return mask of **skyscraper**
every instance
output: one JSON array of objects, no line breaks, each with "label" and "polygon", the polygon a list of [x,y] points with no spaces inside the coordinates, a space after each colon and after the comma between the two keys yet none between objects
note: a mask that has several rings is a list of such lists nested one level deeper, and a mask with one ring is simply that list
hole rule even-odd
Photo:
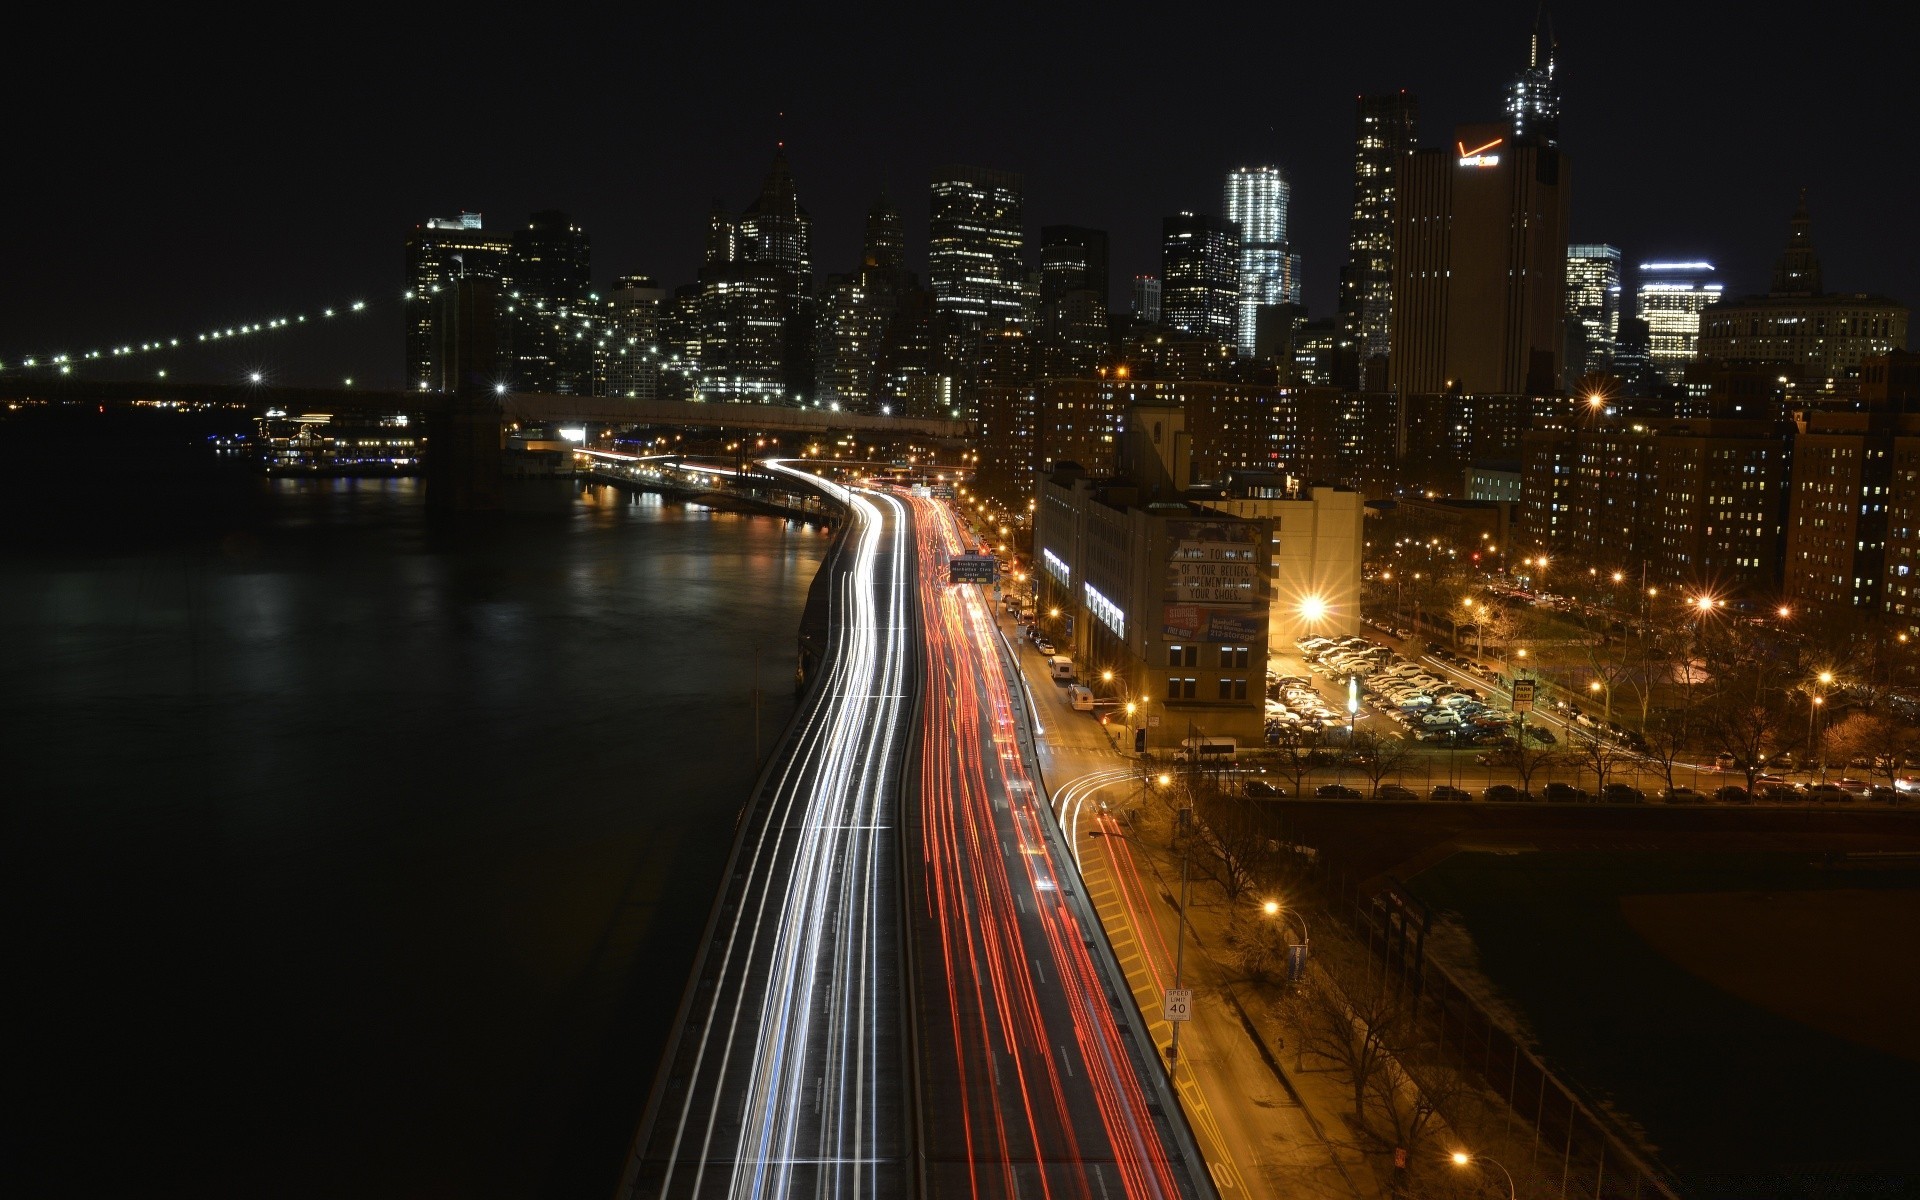
[{"label": "skyscraper", "polygon": [[602,394],[648,400],[659,398],[659,376],[663,356],[660,323],[666,293],[651,277],[635,275],[618,278],[610,298],[608,326],[603,353],[602,384],[597,390]]},{"label": "skyscraper", "polygon": [[1350,261],[1342,276],[1340,298],[1340,332],[1358,369],[1346,384],[1363,387],[1366,364],[1383,361],[1391,349],[1392,320],[1394,216],[1404,159],[1415,146],[1417,101],[1403,90],[1399,93],[1356,98],[1355,183],[1349,234]]},{"label": "skyscraper", "polygon": [[[1508,84],[1506,109],[1511,122],[1513,140],[1518,143],[1535,142],[1550,147],[1558,145],[1558,123],[1560,104],[1555,77],[1555,54],[1558,46],[1543,7],[1530,36],[1527,67]],[[1540,25],[1543,19],[1547,21],[1544,33]]]},{"label": "skyscraper", "polygon": [[1568,247],[1566,266],[1566,291],[1568,350],[1564,367],[1568,386],[1584,373],[1610,371],[1619,327],[1621,292],[1621,252],[1617,247],[1603,244],[1578,244]]},{"label": "skyscraper", "polygon": [[1025,267],[1021,177],[1014,173],[962,166],[938,168],[931,189],[929,268],[934,305],[975,329],[1021,320]]},{"label": "skyscraper", "polygon": [[1790,363],[1800,368],[1800,376],[1814,389],[1839,394],[1850,393],[1859,387],[1862,366],[1867,360],[1907,348],[1909,311],[1901,302],[1884,296],[1859,293],[1827,293],[1822,290],[1822,269],[1812,239],[1804,193],[1790,222],[1788,241],[1777,263],[1770,293],[1722,300],[1701,312],[1697,348],[1700,358]]},{"label": "skyscraper", "polygon": [[1714,264],[1704,261],[1646,262],[1639,267],[1636,314],[1648,324],[1648,354],[1653,369],[1669,383],[1680,383],[1687,363],[1695,357],[1702,311],[1720,299],[1724,287],[1714,276]]},{"label": "skyscraper", "polygon": [[1039,290],[1041,373],[1050,376],[1091,374],[1108,340],[1109,239],[1105,231],[1074,226],[1052,225],[1041,230]]},{"label": "skyscraper", "polygon": [[405,297],[406,351],[405,386],[411,389],[441,390],[455,386],[445,375],[438,351],[439,296],[450,291],[460,277],[482,277],[498,281],[504,278],[511,247],[507,238],[484,232],[482,214],[462,212],[457,218],[431,218],[412,229],[405,243],[407,283]]},{"label": "skyscraper", "polygon": [[1299,302],[1298,257],[1288,251],[1288,215],[1291,185],[1277,166],[1241,167],[1229,173],[1225,184],[1224,205],[1227,219],[1238,226],[1240,238],[1239,263],[1239,291],[1236,331],[1237,344],[1243,357],[1253,356],[1258,313],[1260,307]]},{"label": "skyscraper", "polygon": [[590,295],[590,240],[587,232],[564,212],[549,210],[533,214],[526,226],[513,232],[506,281],[511,318],[514,388],[521,391],[567,394],[590,394],[592,387],[592,362],[598,304]]},{"label": "skyscraper", "polygon": [[800,201],[782,144],[753,204],[736,218],[718,210],[710,216],[706,264],[702,267],[699,354],[700,395],[703,399],[774,403],[805,403],[814,382],[814,309],[810,252],[810,218]]},{"label": "skyscraper", "polygon": [[1239,235],[1234,223],[1210,216],[1184,212],[1163,219],[1162,313],[1165,324],[1182,332],[1203,336],[1225,345],[1237,345],[1236,326],[1239,304]]},{"label": "skyscraper", "polygon": [[902,359],[903,344],[911,341],[901,319],[918,284],[905,267],[900,214],[883,192],[868,213],[860,269],[851,274],[831,276],[821,293],[818,327],[818,399],[824,403],[858,411],[892,411],[896,397],[889,383],[894,372],[908,365]]},{"label": "skyscraper", "polygon": [[1162,315],[1162,295],[1161,280],[1155,275],[1143,274],[1134,276],[1132,298],[1132,311],[1145,325],[1159,325]]},{"label": "skyscraper", "polygon": [[1450,391],[1487,395],[1543,394],[1559,387],[1565,343],[1565,298],[1570,162],[1557,148],[1537,142],[1515,142],[1506,126],[1489,124],[1457,127],[1452,147],[1414,151],[1407,159],[1395,220],[1390,387],[1407,395]]}]

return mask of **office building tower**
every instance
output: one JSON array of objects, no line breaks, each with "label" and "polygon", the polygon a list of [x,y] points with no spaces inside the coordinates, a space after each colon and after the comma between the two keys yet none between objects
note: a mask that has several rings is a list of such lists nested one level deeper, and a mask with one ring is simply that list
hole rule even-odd
[{"label": "office building tower", "polygon": [[1897,301],[1880,295],[1823,292],[1821,264],[1814,250],[1804,194],[1791,221],[1788,242],[1777,264],[1770,293],[1720,301],[1701,311],[1697,349],[1700,358],[1727,361],[1756,361],[1794,365],[1798,378],[1815,392],[1851,394],[1858,390],[1861,367],[1866,360],[1907,348],[1909,310]]},{"label": "office building tower", "polygon": [[1042,228],[1038,289],[1039,313],[1038,327],[1042,375],[1063,376],[1091,374],[1108,343],[1108,237],[1105,231],[1072,226],[1055,225]]},{"label": "office building tower", "polygon": [[451,294],[460,278],[484,278],[498,281],[504,279],[511,248],[508,238],[484,232],[482,214],[462,212],[457,218],[431,218],[414,228],[406,239],[405,346],[405,386],[410,389],[451,390],[458,384],[447,377],[447,367],[438,351],[441,339],[438,331],[441,296]]},{"label": "office building tower", "polygon": [[1162,293],[1161,280],[1156,275],[1146,274],[1133,277],[1132,311],[1141,323],[1151,326],[1160,324],[1162,315]]},{"label": "office building tower", "polygon": [[1568,248],[1566,264],[1566,295],[1568,348],[1565,363],[1568,390],[1581,375],[1611,371],[1619,325],[1621,293],[1621,251],[1606,244],[1575,244]]},{"label": "office building tower", "polygon": [[1543,9],[1530,36],[1527,67],[1510,82],[1507,92],[1507,106],[1513,140],[1517,143],[1535,142],[1549,147],[1557,146],[1560,102],[1555,76],[1555,56],[1557,48],[1549,19],[1543,32],[1541,21],[1546,16]]},{"label": "office building tower", "polygon": [[706,265],[702,267],[699,349],[699,394],[704,400],[799,404],[808,402],[814,380],[814,307],[810,251],[810,217],[799,201],[788,160],[781,145],[755,202],[735,218],[719,210],[710,215]]},{"label": "office building tower", "polygon": [[1015,173],[960,166],[938,168],[931,189],[929,280],[935,307],[955,317],[960,325],[976,330],[1021,320],[1025,275],[1021,177]]},{"label": "office building tower", "polygon": [[[1405,157],[1415,148],[1417,101],[1403,90],[1399,93],[1356,98],[1355,181],[1349,228],[1349,262],[1341,277],[1339,332],[1355,368],[1344,384],[1356,388],[1366,383],[1366,372],[1383,363],[1391,348],[1395,205]],[[1384,376],[1371,386],[1385,388]]]},{"label": "office building tower", "polygon": [[1702,311],[1719,300],[1724,287],[1716,278],[1713,263],[1703,261],[1642,262],[1636,296],[1636,313],[1648,326],[1648,356],[1653,370],[1671,385],[1682,381],[1687,363],[1695,357]]},{"label": "office building tower", "polygon": [[667,293],[651,277],[636,275],[617,278],[609,302],[598,394],[645,400],[660,399],[659,376],[665,358],[660,326]]},{"label": "office building tower", "polygon": [[1162,309],[1164,323],[1173,329],[1228,345],[1237,344],[1236,326],[1239,312],[1239,234],[1232,222],[1185,211],[1163,220]]},{"label": "office building tower", "polygon": [[910,342],[901,318],[918,283],[905,268],[901,216],[883,192],[869,211],[859,269],[851,274],[831,276],[820,294],[817,400],[823,404],[857,411],[891,413],[895,398],[888,380],[901,363],[903,342]]},{"label": "office building tower", "polygon": [[1396,210],[1389,387],[1404,394],[1538,394],[1558,389],[1565,346],[1565,296],[1570,162],[1559,149],[1535,142],[1517,143],[1503,124],[1458,127],[1450,147],[1416,151],[1407,157]]},{"label": "office building tower", "polygon": [[1224,202],[1227,219],[1238,227],[1240,238],[1239,265],[1239,299],[1236,326],[1237,343],[1243,357],[1254,355],[1257,310],[1262,306],[1299,302],[1298,257],[1290,253],[1287,245],[1290,184],[1278,166],[1243,167],[1227,174]]},{"label": "office building tower", "polygon": [[506,281],[512,340],[513,377],[510,384],[515,390],[540,393],[589,394],[592,388],[594,339],[597,331],[598,300],[590,294],[590,239],[585,230],[562,211],[550,210],[533,214],[526,226],[513,232]]}]

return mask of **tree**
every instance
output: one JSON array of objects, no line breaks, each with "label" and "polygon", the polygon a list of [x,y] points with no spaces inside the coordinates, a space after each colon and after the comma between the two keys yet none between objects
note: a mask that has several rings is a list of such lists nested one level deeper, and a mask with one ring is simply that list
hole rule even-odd
[{"label": "tree", "polygon": [[1333,981],[1324,969],[1311,969],[1276,1007],[1303,1057],[1309,1055],[1329,1062],[1345,1079],[1355,1118],[1365,1119],[1368,1100],[1389,1060],[1391,1034],[1404,1017],[1404,1004],[1397,991],[1381,983],[1362,989],[1352,1000]]},{"label": "tree", "polygon": [[1293,796],[1305,797],[1313,768],[1316,764],[1315,745],[1320,739],[1318,733],[1310,735],[1298,727],[1283,730],[1276,745],[1276,768],[1279,774],[1289,782]]},{"label": "tree", "polygon": [[1568,724],[1569,759],[1580,767],[1593,772],[1595,779],[1594,789],[1597,796],[1606,786],[1610,775],[1619,764],[1632,756],[1600,725],[1587,726]]},{"label": "tree", "polygon": [[1200,813],[1204,823],[1199,845],[1190,848],[1192,866],[1218,883],[1226,900],[1233,902],[1266,885],[1269,874],[1268,865],[1277,847],[1252,804],[1243,798],[1209,794],[1201,802]]},{"label": "tree", "polygon": [[1798,658],[1756,637],[1749,626],[1741,624],[1710,638],[1706,647],[1716,668],[1697,704],[1700,727],[1745,776],[1749,794],[1769,757],[1774,757],[1794,740],[1796,723],[1787,688],[1788,681],[1799,677]]},{"label": "tree", "polygon": [[1250,979],[1265,982],[1272,982],[1285,972],[1289,941],[1285,927],[1277,920],[1256,915],[1243,911],[1236,911],[1225,931],[1225,945],[1232,962]]},{"label": "tree", "polygon": [[1371,783],[1369,798],[1376,797],[1382,783],[1387,776],[1396,774],[1403,769],[1411,754],[1411,747],[1407,741],[1397,736],[1383,735],[1370,730],[1355,732],[1349,745],[1348,762]]},{"label": "tree", "polygon": [[1644,761],[1660,772],[1666,789],[1670,791],[1676,787],[1676,766],[1685,750],[1689,733],[1688,713],[1680,709],[1662,708],[1652,712],[1643,723],[1643,740],[1646,747],[1641,756]]},{"label": "tree", "polygon": [[1864,759],[1869,764],[1865,769],[1869,779],[1882,778],[1890,785],[1900,775],[1902,764],[1920,753],[1920,731],[1912,723],[1885,711],[1856,711],[1827,732],[1826,750],[1841,762]]},{"label": "tree", "polygon": [[1516,771],[1523,791],[1531,792],[1533,778],[1538,774],[1566,763],[1568,757],[1551,744],[1540,741],[1526,734],[1523,726],[1516,729],[1517,740],[1512,750],[1508,752],[1509,761]]}]

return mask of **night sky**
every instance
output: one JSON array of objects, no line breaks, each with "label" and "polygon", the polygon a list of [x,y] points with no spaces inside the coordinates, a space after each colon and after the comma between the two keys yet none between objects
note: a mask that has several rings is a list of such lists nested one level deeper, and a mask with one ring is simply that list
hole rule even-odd
[{"label": "night sky", "polygon": [[[0,286],[0,363],[368,300],[370,313],[329,340],[262,339],[211,369],[399,382],[402,240],[412,223],[469,209],[508,229],[543,207],[570,210],[593,234],[596,286],[629,272],[685,283],[698,267],[704,215],[715,198],[737,210],[755,195],[778,137],[786,139],[822,274],[854,265],[864,212],[883,185],[905,214],[913,265],[924,270],[927,180],[935,164],[961,161],[1025,173],[1028,227],[1071,222],[1110,230],[1117,304],[1132,273],[1158,270],[1159,218],[1180,208],[1219,211],[1224,171],[1243,163],[1278,162],[1294,180],[1293,232],[1315,316],[1333,310],[1351,196],[1353,97],[1405,87],[1420,98],[1422,143],[1442,143],[1455,123],[1499,118],[1501,88],[1523,61],[1533,4],[1477,5],[1085,5],[1046,14],[1021,5],[926,8],[801,5],[764,15],[739,5],[627,6],[618,18],[541,5],[500,20],[484,6],[441,5],[438,16],[346,24],[311,9],[270,7],[245,18],[94,14],[14,19],[1,87],[9,119]],[[1716,260],[1731,293],[1764,290],[1799,188],[1807,187],[1828,288],[1920,300],[1913,198],[1920,187],[1909,73],[1916,19],[1903,4],[1801,5],[1788,23],[1764,10],[1630,0],[1554,12],[1563,95],[1562,143],[1574,163],[1573,238],[1620,244],[1631,262],[1672,255]]]}]

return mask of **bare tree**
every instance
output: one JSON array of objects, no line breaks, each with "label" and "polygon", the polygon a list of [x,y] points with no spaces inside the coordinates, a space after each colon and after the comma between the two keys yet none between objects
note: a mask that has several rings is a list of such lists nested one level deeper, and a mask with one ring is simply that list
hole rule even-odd
[{"label": "bare tree", "polygon": [[1349,745],[1348,762],[1371,783],[1369,798],[1376,797],[1382,782],[1390,775],[1394,775],[1401,771],[1411,756],[1411,744],[1398,736],[1385,735],[1369,730],[1355,733]]},{"label": "bare tree", "polygon": [[1569,757],[1578,767],[1593,772],[1595,779],[1594,787],[1596,795],[1604,789],[1612,772],[1632,755],[1601,726],[1581,726],[1569,725]]},{"label": "bare tree", "polygon": [[1278,773],[1289,782],[1293,796],[1305,797],[1313,768],[1316,764],[1314,743],[1319,740],[1318,735],[1309,735],[1299,728],[1282,731],[1276,747],[1275,765]]},{"label": "bare tree", "polygon": [[1382,986],[1361,989],[1356,999],[1350,1000],[1323,969],[1311,970],[1276,1007],[1303,1057],[1309,1056],[1329,1062],[1347,1084],[1355,1118],[1365,1119],[1368,1101],[1391,1057],[1390,1046],[1392,1032],[1403,1016],[1403,1004],[1396,990]]},{"label": "bare tree", "polygon": [[1705,649],[1714,656],[1714,673],[1697,709],[1702,729],[1745,776],[1749,794],[1768,760],[1794,741],[1795,728],[1786,685],[1800,674],[1797,660],[1760,641],[1748,627],[1736,626],[1729,630],[1715,632]]},{"label": "bare tree", "polygon": [[1265,982],[1274,982],[1285,972],[1289,941],[1285,927],[1277,920],[1238,910],[1228,923],[1224,938],[1226,949],[1233,963],[1250,979]]},{"label": "bare tree", "polygon": [[1643,725],[1644,750],[1641,755],[1642,760],[1660,773],[1666,790],[1672,791],[1677,785],[1676,768],[1685,750],[1689,733],[1689,721],[1685,712],[1677,709],[1664,708],[1652,712]]},{"label": "bare tree", "polygon": [[1243,798],[1210,794],[1203,796],[1198,810],[1204,825],[1198,843],[1191,848],[1193,868],[1218,884],[1226,901],[1233,902],[1266,885],[1275,846],[1253,805]]},{"label": "bare tree", "polygon": [[1517,730],[1516,744],[1507,754],[1508,760],[1515,770],[1523,791],[1531,792],[1534,776],[1567,763],[1567,755],[1550,743],[1545,743],[1525,733],[1522,727]]}]

